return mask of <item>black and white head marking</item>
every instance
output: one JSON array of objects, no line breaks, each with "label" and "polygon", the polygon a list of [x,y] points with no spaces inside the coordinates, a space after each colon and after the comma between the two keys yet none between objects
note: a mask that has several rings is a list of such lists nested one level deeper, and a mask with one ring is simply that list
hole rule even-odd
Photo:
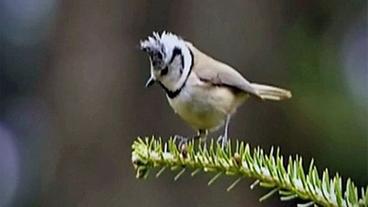
[{"label": "black and white head marking", "polygon": [[151,77],[145,86],[150,86],[156,81],[161,85],[167,94],[169,98],[175,98],[181,91],[185,86],[187,80],[190,74],[193,63],[193,54],[187,46],[185,41],[181,38],[173,34],[164,31],[161,35],[155,32],[145,40],[140,42],[140,48],[148,54],[149,56],[151,67]]}]

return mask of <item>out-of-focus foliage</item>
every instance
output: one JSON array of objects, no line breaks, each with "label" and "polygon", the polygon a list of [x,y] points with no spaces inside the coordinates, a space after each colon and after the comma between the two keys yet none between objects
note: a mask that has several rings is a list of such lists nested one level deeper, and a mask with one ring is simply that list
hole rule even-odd
[{"label": "out-of-focus foliage", "polygon": [[[133,206],[259,206],[257,195],[244,188],[237,188],[230,194],[224,194],[221,180],[210,191],[196,180],[184,178],[174,184],[169,179],[142,183],[135,180],[130,163],[130,147],[135,137],[156,134],[166,137],[175,134],[190,135],[194,132],[175,115],[166,102],[164,94],[159,87],[145,91],[144,83],[149,73],[148,59],[137,48],[138,41],[152,32],[166,30],[178,34],[191,41],[200,49],[238,69],[250,81],[277,85],[291,90],[294,96],[290,101],[279,103],[261,103],[251,100],[242,106],[232,120],[230,131],[230,137],[246,137],[247,142],[267,148],[272,145],[280,146],[286,154],[300,154],[307,160],[313,157],[317,160],[321,169],[328,168],[332,174],[340,172],[344,183],[349,176],[355,181],[357,186],[364,186],[368,183],[367,156],[368,143],[367,119],[368,115],[367,70],[368,43],[367,24],[367,0],[345,1],[318,1],[314,0],[280,1],[215,1],[209,0],[159,1],[111,0],[106,1],[58,0],[1,0],[0,8],[0,206]],[[271,205],[280,205],[277,199],[266,200]],[[296,203],[288,202],[292,206]]]}]

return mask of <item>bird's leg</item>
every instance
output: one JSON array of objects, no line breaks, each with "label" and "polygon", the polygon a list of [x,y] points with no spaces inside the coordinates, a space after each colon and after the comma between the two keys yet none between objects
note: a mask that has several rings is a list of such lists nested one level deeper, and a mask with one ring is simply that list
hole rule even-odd
[{"label": "bird's leg", "polygon": [[220,142],[223,149],[228,143],[228,130],[229,124],[231,117],[231,115],[227,115],[224,127],[224,134],[219,137],[217,141],[219,144]]},{"label": "bird's leg", "polygon": [[192,138],[197,139],[201,142],[205,142],[207,138],[208,132],[208,130],[204,129],[200,129],[197,131],[197,135]]},{"label": "bird's leg", "polygon": [[[200,129],[197,131],[197,135],[193,136],[192,138],[195,140],[199,140],[201,142],[205,142],[206,139],[208,134],[208,130],[204,129]],[[189,139],[190,138],[186,137],[179,135],[175,135],[174,138],[174,142],[179,141],[178,145],[179,147],[179,148],[188,142]]]}]

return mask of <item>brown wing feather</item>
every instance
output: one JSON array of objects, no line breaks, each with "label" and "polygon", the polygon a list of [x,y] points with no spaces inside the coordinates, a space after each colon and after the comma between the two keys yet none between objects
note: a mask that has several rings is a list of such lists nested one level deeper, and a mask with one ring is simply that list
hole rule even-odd
[{"label": "brown wing feather", "polygon": [[193,70],[200,79],[204,81],[207,81],[215,85],[222,85],[235,88],[251,95],[261,98],[257,91],[251,86],[250,82],[245,79],[240,73],[231,67],[208,56],[197,49],[191,43],[187,43],[192,52],[193,52],[194,60]]}]

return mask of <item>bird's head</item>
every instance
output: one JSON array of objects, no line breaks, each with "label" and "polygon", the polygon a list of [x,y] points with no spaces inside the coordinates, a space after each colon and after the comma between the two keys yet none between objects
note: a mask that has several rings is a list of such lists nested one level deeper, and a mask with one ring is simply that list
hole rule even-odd
[{"label": "bird's head", "polygon": [[149,79],[146,84],[147,87],[152,85],[153,83],[157,81],[167,89],[167,90],[174,91],[181,87],[186,80],[190,70],[193,60],[191,52],[187,45],[188,43],[178,36],[165,31],[160,34],[155,32],[145,40],[140,41],[140,49],[148,54],[150,62],[151,67],[150,69],[151,75]]}]

